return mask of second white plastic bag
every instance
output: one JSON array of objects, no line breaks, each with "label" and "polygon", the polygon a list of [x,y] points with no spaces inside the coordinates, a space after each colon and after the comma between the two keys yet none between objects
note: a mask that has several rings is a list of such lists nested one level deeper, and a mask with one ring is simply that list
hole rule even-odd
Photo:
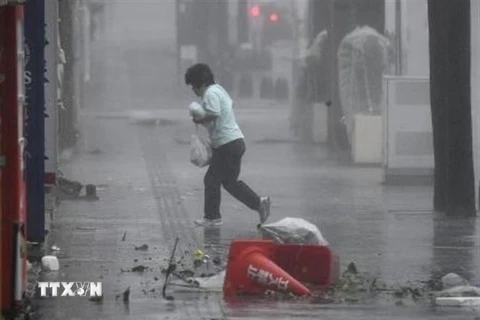
[{"label": "second white plastic bag", "polygon": [[209,140],[198,135],[199,134],[195,134],[191,136],[190,153],[190,162],[198,167],[204,167],[209,165],[212,155],[212,150],[211,145]]},{"label": "second white plastic bag", "polygon": [[317,226],[301,218],[296,218],[288,217],[278,221],[262,225],[259,227],[260,235],[265,239],[269,239],[275,241],[276,243],[295,244],[304,244],[329,246],[327,241],[323,236]]}]

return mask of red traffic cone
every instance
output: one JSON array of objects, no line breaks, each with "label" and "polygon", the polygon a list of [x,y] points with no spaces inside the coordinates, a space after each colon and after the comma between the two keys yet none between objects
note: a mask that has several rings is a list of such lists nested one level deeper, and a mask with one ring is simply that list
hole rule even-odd
[{"label": "red traffic cone", "polygon": [[289,292],[298,296],[311,295],[311,291],[271,260],[270,255],[274,249],[274,245],[272,241],[235,241],[231,244],[224,287],[224,295],[231,295],[240,293],[257,294],[261,294],[268,290],[284,292]]}]

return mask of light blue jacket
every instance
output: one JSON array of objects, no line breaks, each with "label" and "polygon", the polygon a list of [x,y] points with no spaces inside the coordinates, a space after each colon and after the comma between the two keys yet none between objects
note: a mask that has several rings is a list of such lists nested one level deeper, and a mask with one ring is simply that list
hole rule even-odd
[{"label": "light blue jacket", "polygon": [[209,133],[213,148],[217,148],[234,140],[245,138],[237,123],[233,110],[233,102],[229,94],[224,88],[217,84],[213,84],[207,88],[203,96],[202,104],[208,115],[213,115],[217,116],[214,121],[204,124]]}]

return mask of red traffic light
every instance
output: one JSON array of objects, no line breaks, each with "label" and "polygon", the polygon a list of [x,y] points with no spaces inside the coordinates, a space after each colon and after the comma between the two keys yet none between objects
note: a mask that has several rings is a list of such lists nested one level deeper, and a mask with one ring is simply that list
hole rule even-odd
[{"label": "red traffic light", "polygon": [[279,15],[276,13],[271,13],[269,16],[269,21],[272,22],[277,22],[279,19]]},{"label": "red traffic light", "polygon": [[252,17],[256,17],[260,16],[260,7],[257,5],[255,5],[250,8],[250,14]]}]

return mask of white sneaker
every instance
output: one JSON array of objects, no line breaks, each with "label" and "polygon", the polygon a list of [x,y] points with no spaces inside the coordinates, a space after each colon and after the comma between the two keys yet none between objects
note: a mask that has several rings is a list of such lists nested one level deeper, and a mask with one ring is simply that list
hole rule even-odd
[{"label": "white sneaker", "polygon": [[209,227],[220,226],[223,224],[222,219],[211,219],[201,218],[203,219],[198,219],[193,222],[198,226]]},{"label": "white sneaker", "polygon": [[270,214],[270,212],[271,202],[269,197],[261,197],[260,200],[260,206],[258,212],[260,216],[260,223],[263,224],[268,218]]}]

